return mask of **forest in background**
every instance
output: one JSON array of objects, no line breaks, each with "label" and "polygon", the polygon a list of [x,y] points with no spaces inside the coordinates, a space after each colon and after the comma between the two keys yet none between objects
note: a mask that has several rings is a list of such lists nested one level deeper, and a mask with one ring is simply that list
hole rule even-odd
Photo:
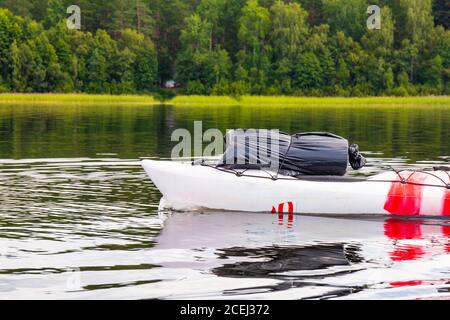
[{"label": "forest in background", "polygon": [[[450,59],[450,0],[291,0],[71,0],[0,0],[0,92],[76,92],[118,94],[155,93],[166,80],[175,79],[180,85],[178,93],[204,95],[284,95],[307,96],[439,95],[450,93]],[[81,30],[70,30],[66,27],[67,7],[74,4],[81,8]],[[381,30],[369,30],[366,25],[368,5],[381,6]]]}]

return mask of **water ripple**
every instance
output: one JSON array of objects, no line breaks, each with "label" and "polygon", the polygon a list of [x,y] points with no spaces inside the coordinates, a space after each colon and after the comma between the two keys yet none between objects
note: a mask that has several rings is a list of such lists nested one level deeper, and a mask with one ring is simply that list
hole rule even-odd
[{"label": "water ripple", "polygon": [[[404,220],[380,217],[366,218],[343,218],[296,216],[292,225],[281,225],[274,215],[223,212],[183,213],[158,212],[159,192],[146,176],[136,159],[93,158],[61,159],[0,160],[0,298],[146,298],[185,299],[214,298],[328,299],[351,298],[395,298],[399,297],[426,298],[447,297],[450,293],[450,222],[445,220]],[[361,174],[367,175],[384,170],[387,165],[408,166],[406,159],[373,158],[370,165]],[[417,167],[431,166],[436,162],[423,162]]]}]

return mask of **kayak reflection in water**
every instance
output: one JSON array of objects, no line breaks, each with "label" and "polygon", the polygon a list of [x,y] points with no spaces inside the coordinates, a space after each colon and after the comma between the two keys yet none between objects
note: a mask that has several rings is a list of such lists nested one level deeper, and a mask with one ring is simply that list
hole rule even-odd
[{"label": "kayak reflection in water", "polygon": [[[355,218],[307,216],[285,213],[264,214],[258,213],[220,212],[184,213],[172,213],[168,218],[157,242],[155,249],[177,248],[177,250],[193,250],[196,256],[201,256],[201,252],[214,252],[214,256],[207,255],[201,265],[202,271],[207,265],[212,273],[220,277],[243,278],[268,278],[282,281],[279,285],[257,290],[281,290],[294,287],[298,288],[335,283],[339,289],[331,295],[336,297],[365,292],[365,287],[388,288],[424,285],[446,285],[446,273],[450,267],[449,254],[450,250],[450,227],[447,220],[406,219],[394,217],[385,218],[377,217]],[[432,270],[435,277],[430,280],[428,270]]]}]

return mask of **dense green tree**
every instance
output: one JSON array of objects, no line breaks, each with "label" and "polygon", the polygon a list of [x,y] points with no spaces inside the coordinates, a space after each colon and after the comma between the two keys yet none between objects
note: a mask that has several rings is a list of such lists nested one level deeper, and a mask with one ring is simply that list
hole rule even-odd
[{"label": "dense green tree", "polygon": [[202,19],[199,14],[194,14],[186,19],[186,26],[182,31],[180,39],[182,43],[182,47],[184,51],[191,53],[196,53],[208,51],[210,42],[210,35],[209,31],[211,27],[211,23],[206,20]]},{"label": "dense green tree", "polygon": [[126,92],[132,92],[133,88],[142,91],[148,91],[154,88],[157,80],[157,71],[158,67],[156,51],[152,42],[148,37],[132,29],[125,29],[120,32],[117,44],[117,61],[113,68],[116,75],[114,78],[117,83],[123,83],[118,86],[124,88],[119,91]]},{"label": "dense green tree", "polygon": [[217,49],[210,52],[208,51],[200,53],[191,54],[187,53],[180,55],[178,62],[178,72],[177,79],[180,83],[185,84],[194,81],[200,82],[202,85],[202,90],[209,92],[210,89],[218,83],[229,79],[231,64],[227,53],[225,50]]},{"label": "dense green tree", "polygon": [[60,23],[65,20],[67,16],[66,12],[67,8],[66,1],[64,0],[48,0],[47,3],[47,13],[45,18],[44,21],[45,26],[48,27],[54,26]]},{"label": "dense green tree", "polygon": [[29,1],[32,5],[31,9],[30,7],[30,11],[31,17],[35,20],[39,21],[43,21],[46,19],[48,6],[48,1],[50,0],[29,0]]},{"label": "dense green tree", "polygon": [[326,22],[324,9],[323,8],[323,2],[320,0],[298,0],[298,2],[303,6],[301,7],[305,8],[308,13],[308,21],[311,26],[323,24]]},{"label": "dense green tree", "polygon": [[306,45],[306,40],[308,32],[307,18],[308,14],[298,3],[290,3],[286,4],[280,0],[277,0],[271,8],[272,20],[272,29],[270,34],[275,57],[280,59],[285,58],[293,59],[299,52],[303,50]]},{"label": "dense green tree", "polygon": [[56,52],[53,46],[52,46],[45,33],[41,33],[37,38],[29,42],[30,47],[34,54],[35,63],[35,67],[42,76],[37,77],[33,79],[34,81],[31,87],[37,88],[37,91],[44,92],[50,92],[57,91],[58,85],[62,77],[61,70]]},{"label": "dense green tree", "polygon": [[394,74],[392,70],[392,68],[388,68],[385,72],[383,76],[383,82],[385,91],[388,95],[391,94],[395,84],[394,78]]},{"label": "dense green tree", "polygon": [[11,45],[9,52],[9,60],[10,58],[9,67],[11,72],[11,76],[10,83],[12,91],[20,92],[25,91],[26,85],[26,78],[27,74],[24,72],[23,67],[24,64],[22,60],[22,53],[18,46],[15,40]]},{"label": "dense green tree", "polygon": [[70,63],[72,54],[74,54],[70,43],[71,40],[70,35],[71,32],[67,30],[64,22],[61,22],[49,29],[47,33],[47,37],[55,49],[57,53],[60,63],[67,68]]},{"label": "dense green tree", "polygon": [[323,71],[319,60],[317,56],[312,52],[305,52],[299,56],[297,63],[295,66],[294,83],[295,86],[300,89],[304,92],[308,92],[312,89],[319,88],[323,83]]},{"label": "dense green tree", "polygon": [[0,7],[8,9],[16,15],[22,16],[23,17],[27,17],[31,15],[31,10],[33,6],[33,5],[32,1],[28,0],[0,0]]},{"label": "dense green tree", "polygon": [[240,25],[238,33],[238,38],[242,48],[237,57],[238,65],[247,71],[248,76],[248,80],[252,87],[252,93],[257,94],[263,94],[267,85],[268,75],[271,65],[269,54],[272,49],[268,43],[268,35],[271,25],[269,10],[259,5],[258,0],[248,0],[245,6],[242,10],[242,14],[240,20]]},{"label": "dense green tree", "polygon": [[211,73],[210,83],[215,85],[222,81],[226,81],[229,79],[231,71],[231,64],[228,52],[219,48],[209,54],[208,68]]},{"label": "dense green tree", "polygon": [[153,31],[153,25],[154,21],[151,15],[151,11],[148,5],[148,2],[144,0],[134,0],[134,4],[132,7],[135,11],[134,22],[136,26],[136,30],[140,33],[142,33],[147,36],[151,36]]},{"label": "dense green tree", "polygon": [[394,43],[394,23],[391,9],[386,6],[381,9],[382,25],[380,29],[367,30],[365,35],[362,37],[361,42],[365,50],[369,53],[374,55],[378,57],[388,58],[392,54]]},{"label": "dense green tree", "polygon": [[88,32],[80,32],[74,31],[68,33],[69,39],[68,43],[71,45],[71,49],[73,54],[73,58],[71,63],[73,72],[72,77],[73,81],[75,85],[76,91],[84,91],[86,80],[87,82],[87,74],[88,70],[87,63],[93,48],[95,45],[95,40],[92,34]]},{"label": "dense green tree", "polygon": [[111,23],[111,30],[114,35],[119,35],[121,31],[127,29],[132,29],[130,28],[136,29],[134,22],[136,16],[135,1],[133,0],[123,0],[117,2],[115,6],[115,10],[113,10],[113,15]]},{"label": "dense green tree", "polygon": [[21,42],[23,39],[24,28],[25,28],[24,22],[19,18],[13,16],[11,12],[7,10],[0,9],[0,58],[1,74],[3,79],[6,79],[8,76],[8,65],[9,61],[8,59],[10,47],[16,39]]},{"label": "dense green tree", "polygon": [[201,0],[201,1],[198,7],[198,11],[201,17],[206,20],[209,24],[209,32],[210,36],[209,49],[212,52],[214,40],[215,34],[218,30],[218,25],[221,14],[223,12],[225,4],[225,0]]},{"label": "dense green tree", "polygon": [[329,25],[324,24],[317,26],[313,27],[310,33],[309,37],[307,41],[308,49],[315,53],[315,54],[319,59],[321,66],[323,78],[323,91],[329,93],[335,77],[336,69],[336,63],[331,50],[330,46],[330,42]]},{"label": "dense green tree", "polygon": [[368,17],[366,13],[368,6],[368,2],[365,0],[321,0],[325,17],[333,32],[341,31],[348,36],[349,36],[356,40],[359,40],[361,36],[365,33],[367,17]]},{"label": "dense green tree", "polygon": [[347,64],[343,58],[339,58],[336,74],[336,77],[337,85],[340,85],[342,87],[346,87],[348,84],[350,80],[350,72],[348,68]]},{"label": "dense green tree", "polygon": [[223,27],[218,31],[222,31],[219,36],[221,46],[229,53],[232,58],[236,57],[237,52],[240,50],[240,45],[236,38],[240,26],[239,19],[241,15],[242,9],[245,4],[245,1],[239,0],[226,0],[224,7],[223,14],[221,15],[219,24]]},{"label": "dense green tree", "polygon": [[136,59],[135,76],[136,87],[142,91],[149,91],[154,88],[157,78],[157,72],[158,66],[156,53],[153,46],[150,42],[146,42],[142,49],[138,51]]},{"label": "dense green tree", "polygon": [[89,58],[87,62],[86,71],[86,76],[85,81],[84,90],[89,93],[100,93],[109,91],[108,82],[108,76],[107,69],[108,71],[107,61],[98,48],[95,48]]},{"label": "dense green tree", "polygon": [[440,25],[447,29],[450,27],[450,0],[434,0],[433,3],[433,12],[434,20],[436,25]]},{"label": "dense green tree", "polygon": [[416,71],[417,59],[419,55],[419,51],[417,46],[412,43],[408,38],[402,41],[401,48],[395,52],[395,57],[396,55],[395,63],[397,67],[397,73],[403,72],[407,72],[409,75],[410,81],[414,81],[415,71]]},{"label": "dense green tree", "polygon": [[110,76],[111,80],[111,93],[115,94],[119,94],[132,93],[136,91],[133,66],[136,56],[129,49],[125,48],[125,49],[121,51],[117,51],[115,59],[112,64],[113,68]]},{"label": "dense green tree", "polygon": [[419,50],[420,50],[424,47],[429,35],[432,32],[434,24],[432,14],[432,0],[398,0],[401,8],[405,14],[406,18],[404,29],[406,32],[406,37],[411,40],[414,45],[418,46]]},{"label": "dense green tree", "polygon": [[158,74],[159,82],[163,83],[166,80],[174,78],[175,73],[174,64],[175,66],[177,56],[181,47],[180,40],[181,31],[185,26],[185,19],[194,13],[189,3],[184,0],[172,0],[168,1],[164,0],[153,0],[149,3],[151,8],[155,22],[154,31],[154,36],[156,48],[158,56]]},{"label": "dense green tree", "polygon": [[240,26],[238,34],[238,37],[243,47],[243,51],[250,52],[251,55],[256,56],[265,50],[265,45],[270,27],[270,16],[268,10],[258,4],[258,0],[248,0],[242,11],[242,15],[240,19]]},{"label": "dense green tree", "polygon": [[[39,66],[31,49],[27,44],[23,43],[17,48],[15,42],[11,45],[12,73],[11,86],[13,91],[18,92],[29,92],[34,91],[41,92],[40,84],[45,78],[45,71]],[[38,87],[33,88],[33,85],[37,85]]]},{"label": "dense green tree", "polygon": [[440,89],[442,85],[442,75],[443,69],[442,58],[438,55],[427,61],[425,61],[420,71],[420,78],[423,83],[431,87],[436,87],[434,88]]}]

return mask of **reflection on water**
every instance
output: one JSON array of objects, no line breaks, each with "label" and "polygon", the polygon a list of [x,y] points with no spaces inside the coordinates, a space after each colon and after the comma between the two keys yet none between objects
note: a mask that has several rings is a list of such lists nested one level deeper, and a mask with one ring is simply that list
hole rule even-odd
[{"label": "reflection on water", "polygon": [[433,298],[450,296],[450,220],[403,219],[392,217],[328,217],[230,212],[174,213],[157,211],[160,195],[139,165],[141,157],[167,157],[170,153],[170,132],[177,127],[191,127],[193,120],[205,119],[204,129],[216,126],[222,129],[237,127],[278,127],[287,132],[327,130],[349,137],[364,148],[371,164],[359,174],[367,175],[382,171],[389,167],[428,167],[438,164],[448,164],[450,149],[448,142],[450,109],[437,107],[402,110],[393,109],[281,108],[241,108],[99,107],[16,107],[0,106],[0,170],[0,299],[17,298],[111,299],[116,298],[161,298],[165,299],[228,298],[284,298],[288,299],[333,298]]},{"label": "reflection on water", "polygon": [[[207,213],[179,213],[170,215],[154,249],[163,252],[172,248],[182,248],[204,262],[200,265],[208,272],[237,284],[234,289],[221,292],[234,298],[371,298],[400,298],[435,297],[447,294],[450,287],[449,220],[418,220],[378,217],[360,218],[296,216],[292,227],[279,224],[277,215],[240,213],[211,212]],[[158,263],[168,268],[180,268],[179,261],[162,261]],[[256,285],[249,279],[271,281],[267,284]],[[220,296],[219,291],[211,296]],[[183,299],[191,295],[181,295]],[[205,258],[201,259],[204,252]]]},{"label": "reflection on water", "polygon": [[235,298],[315,298],[432,297],[448,294],[450,261],[450,220],[407,220],[389,217],[327,217],[229,212],[165,213],[156,211],[160,195],[140,167],[138,161],[111,159],[54,159],[48,162],[38,159],[34,161],[8,160],[0,163],[0,249],[0,298],[217,298],[227,296]]}]

